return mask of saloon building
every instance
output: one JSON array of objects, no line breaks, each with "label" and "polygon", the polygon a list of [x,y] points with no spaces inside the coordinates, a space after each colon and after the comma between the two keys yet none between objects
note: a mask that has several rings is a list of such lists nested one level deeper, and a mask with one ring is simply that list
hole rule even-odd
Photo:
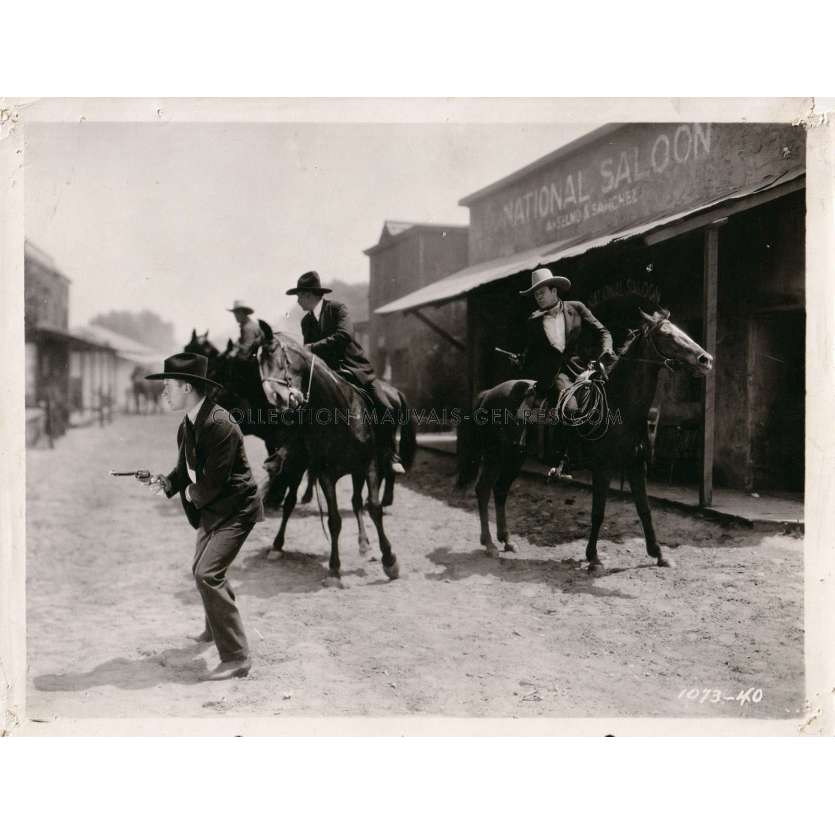
[{"label": "saloon building", "polygon": [[464,309],[465,333],[447,341],[447,350],[460,353],[471,393],[514,375],[498,348],[519,351],[532,302],[519,296],[535,268],[545,265],[573,280],[571,296],[595,307],[611,297],[636,292],[669,308],[675,321],[716,357],[715,371],[704,383],[662,370],[656,401],[660,416],[654,476],[695,484],[703,504],[711,504],[713,484],[744,490],[802,491],[804,468],[804,347],[805,129],[782,124],[710,124],[609,124],[460,200],[469,210],[468,265],[446,277],[372,307],[377,315],[387,317],[394,331],[408,313],[438,317],[450,303]]}]

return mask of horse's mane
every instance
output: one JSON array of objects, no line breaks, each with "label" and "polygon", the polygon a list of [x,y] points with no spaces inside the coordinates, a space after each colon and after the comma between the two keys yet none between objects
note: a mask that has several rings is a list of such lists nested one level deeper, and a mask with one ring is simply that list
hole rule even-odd
[{"label": "horse's mane", "polygon": [[308,369],[315,360],[313,375],[318,385],[335,398],[345,399],[348,390],[356,388],[346,380],[337,376],[322,359],[315,355],[286,333],[279,331],[274,331],[272,335],[272,341],[279,341],[289,353],[294,354],[302,358]]},{"label": "horse's mane", "polygon": [[594,306],[592,311],[598,320],[608,329],[612,336],[614,348],[617,354],[623,354],[634,342],[634,331],[640,328],[644,321],[640,311],[650,315],[660,313],[665,316],[669,313],[656,302],[647,297],[634,293],[624,295],[608,299]]}]

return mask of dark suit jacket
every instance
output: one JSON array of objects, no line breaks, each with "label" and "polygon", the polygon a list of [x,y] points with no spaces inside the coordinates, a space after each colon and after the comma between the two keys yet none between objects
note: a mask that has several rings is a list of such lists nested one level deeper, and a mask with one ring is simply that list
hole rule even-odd
[{"label": "dark suit jacket", "polygon": [[[165,492],[169,498],[179,492],[187,516],[192,527],[211,530],[231,516],[252,516],[254,522],[263,519],[263,510],[260,497],[245,455],[242,433],[227,411],[207,398],[198,413],[194,426],[194,467],[196,483],[190,483],[186,462],[187,449],[190,445],[185,428],[185,419],[180,425],[177,436],[179,451],[177,464],[168,477],[170,489]],[[191,501],[185,497],[185,488],[191,484]]]},{"label": "dark suit jacket", "polygon": [[351,320],[346,307],[343,303],[323,300],[320,317],[318,323],[312,312],[308,312],[303,318],[301,324],[304,342],[307,348],[323,359],[330,368],[364,386],[374,382],[375,375],[372,365],[365,356],[361,347],[354,338]]},{"label": "dark suit jacket", "polygon": [[564,301],[565,333],[565,351],[561,352],[552,346],[546,335],[543,322],[543,311],[535,311],[527,321],[527,339],[522,361],[522,376],[527,379],[535,379],[542,390],[550,388],[563,363],[564,357],[570,357],[572,350],[578,343],[584,323],[598,332],[601,341],[600,353],[612,350],[612,341],[610,333],[585,305],[578,301]]}]

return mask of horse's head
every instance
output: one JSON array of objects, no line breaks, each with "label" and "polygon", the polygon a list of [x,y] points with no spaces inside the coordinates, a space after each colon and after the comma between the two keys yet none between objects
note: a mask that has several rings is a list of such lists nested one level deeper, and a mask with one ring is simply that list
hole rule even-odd
[{"label": "horse's head", "polygon": [[275,333],[272,339],[261,347],[258,354],[258,359],[262,388],[270,405],[283,409],[295,409],[303,405],[306,399],[304,389],[309,371],[309,364],[304,353],[298,350],[294,343],[281,333]]},{"label": "horse's head", "polygon": [[210,358],[218,357],[219,352],[215,346],[208,340],[208,330],[203,333],[198,335],[193,328],[189,343],[184,347],[184,351],[201,355]]},{"label": "horse's head", "polygon": [[672,369],[683,367],[687,368],[696,375],[705,376],[713,369],[713,357],[681,329],[670,320],[668,311],[657,311],[650,314],[640,310],[642,320],[641,331],[649,344],[661,360]]}]

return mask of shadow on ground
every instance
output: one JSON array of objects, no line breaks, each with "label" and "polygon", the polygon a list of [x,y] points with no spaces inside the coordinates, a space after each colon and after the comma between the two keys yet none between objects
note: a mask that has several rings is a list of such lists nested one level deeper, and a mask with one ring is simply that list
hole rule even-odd
[{"label": "shadow on ground", "polygon": [[[589,538],[592,492],[582,486],[562,483],[547,486],[540,477],[522,473],[512,486],[507,505],[508,525],[512,538],[525,538],[534,545],[547,547]],[[766,537],[774,536],[775,532],[756,530],[737,522],[709,520],[677,508],[652,506],[652,513],[656,535],[662,548],[673,550],[683,545],[702,547],[755,547]],[[472,487],[465,491],[455,489],[457,463],[454,457],[422,448],[404,484],[409,488],[472,514],[472,536],[475,544],[480,540],[477,501]],[[632,498],[610,494],[600,540],[618,544],[635,537],[643,538],[643,531]],[[490,509],[491,529],[495,538],[495,508],[491,497]],[[578,558],[583,556],[585,544],[578,551]],[[665,535],[668,530],[676,534]]]},{"label": "shadow on ground", "polygon": [[165,650],[159,653],[136,659],[115,658],[98,665],[91,670],[84,672],[71,672],[36,676],[33,680],[35,688],[41,691],[84,691],[95,687],[110,686],[122,689],[139,690],[166,683],[196,684],[199,676],[207,670],[206,660],[199,657],[206,645],[193,643],[187,647]]},{"label": "shadow on ground", "polygon": [[[454,552],[443,546],[426,555],[429,561],[443,568],[442,572],[429,572],[424,575],[428,580],[443,581],[454,581],[476,576],[492,576],[504,582],[529,582],[544,583],[570,594],[585,594],[602,597],[615,597],[623,599],[635,599],[634,596],[601,586],[596,582],[610,572],[604,572],[600,575],[592,575],[574,559],[560,562],[545,560],[533,560],[518,558],[489,558],[481,548],[468,552]],[[655,568],[654,564],[645,564],[634,568]]]}]

